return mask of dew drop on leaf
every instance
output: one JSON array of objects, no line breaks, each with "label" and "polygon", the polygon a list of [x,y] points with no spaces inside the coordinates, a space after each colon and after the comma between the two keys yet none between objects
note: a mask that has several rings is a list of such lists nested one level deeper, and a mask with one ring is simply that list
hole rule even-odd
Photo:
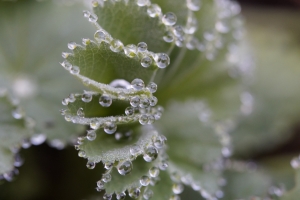
[{"label": "dew drop on leaf", "polygon": [[125,161],[121,163],[120,163],[118,167],[117,167],[119,174],[123,175],[127,175],[128,174],[132,171],[133,167],[132,162],[130,161]]},{"label": "dew drop on leaf", "polygon": [[150,178],[147,176],[142,176],[140,180],[140,184],[143,186],[148,186],[150,182]]},{"label": "dew drop on leaf", "polygon": [[131,58],[135,57],[137,54],[137,47],[135,45],[131,44],[124,47],[125,56],[126,55]]},{"label": "dew drop on leaf", "polygon": [[137,78],[135,79],[131,82],[132,89],[133,87],[135,90],[139,90],[138,91],[143,89],[145,85],[143,80]]},{"label": "dew drop on leaf", "polygon": [[148,115],[147,114],[143,114],[139,117],[139,121],[141,125],[146,125],[148,122]]},{"label": "dew drop on leaf", "polygon": [[171,12],[166,13],[163,17],[162,20],[162,22],[167,26],[171,26],[175,24],[176,24],[177,20],[177,18],[175,14]]},{"label": "dew drop on leaf", "polygon": [[126,197],[126,193],[124,192],[123,192],[116,194],[116,196],[117,200],[124,200]]},{"label": "dew drop on leaf", "polygon": [[173,183],[172,189],[174,194],[179,194],[183,192],[184,188],[183,184],[179,183],[175,183],[174,185]]},{"label": "dew drop on leaf", "polygon": [[70,73],[75,75],[78,74],[79,74],[80,70],[81,69],[77,66],[72,66],[70,70]]},{"label": "dew drop on leaf", "polygon": [[102,179],[102,181],[106,183],[111,181],[111,174],[107,173],[108,174],[103,174]]},{"label": "dew drop on leaf", "polygon": [[142,42],[138,43],[137,47],[139,52],[145,52],[147,49],[147,44],[145,42]]},{"label": "dew drop on leaf", "polygon": [[187,0],[187,6],[190,10],[194,11],[198,11],[200,9],[201,5],[201,0]]},{"label": "dew drop on leaf", "polygon": [[95,131],[93,130],[88,130],[87,133],[87,139],[90,141],[92,141],[96,139],[96,135],[97,136]]},{"label": "dew drop on leaf", "polygon": [[152,4],[147,8],[147,12],[149,16],[153,18],[159,16],[161,13],[161,8],[156,4]]},{"label": "dew drop on leaf", "polygon": [[157,157],[158,156],[158,152],[157,148],[153,146],[148,146],[150,147],[147,147],[143,156],[143,157],[146,162],[150,162],[154,161]]},{"label": "dew drop on leaf", "polygon": [[111,200],[112,198],[112,194],[106,193],[103,195],[103,199],[106,200]]},{"label": "dew drop on leaf", "polygon": [[135,199],[139,197],[140,193],[140,189],[138,188],[133,188],[129,190],[129,195],[130,197]]},{"label": "dew drop on leaf", "polygon": [[105,122],[104,125],[104,130],[107,134],[111,134],[115,133],[117,129],[117,125],[113,122]]},{"label": "dew drop on leaf", "polygon": [[152,63],[152,59],[148,56],[144,56],[146,57],[143,57],[141,61],[141,65],[146,68],[150,66]]},{"label": "dew drop on leaf", "polygon": [[83,93],[85,94],[82,94],[82,98],[81,99],[82,101],[87,103],[90,102],[91,102],[92,98],[92,94],[87,93]]},{"label": "dew drop on leaf", "polygon": [[157,84],[153,83],[155,82],[150,82],[149,84],[148,82],[147,88],[151,93],[155,93],[157,90]]},{"label": "dew drop on leaf", "polygon": [[127,81],[123,79],[117,79],[113,81],[109,84],[111,87],[117,88],[128,89],[131,87],[131,84]]},{"label": "dew drop on leaf", "polygon": [[156,63],[159,68],[163,68],[167,67],[170,63],[170,59],[168,55],[164,53],[158,53],[156,54],[155,55],[155,59]]},{"label": "dew drop on leaf", "polygon": [[135,113],[135,109],[132,107],[127,107],[125,111],[125,113],[127,116],[131,116]]},{"label": "dew drop on leaf", "polygon": [[146,200],[147,200],[151,199],[153,195],[153,191],[151,189],[147,188],[146,188],[143,194],[143,198]]},{"label": "dew drop on leaf", "polygon": [[99,98],[99,102],[101,106],[105,107],[109,107],[112,103],[112,98],[109,96],[105,94],[101,95],[101,97]]},{"label": "dew drop on leaf", "polygon": [[159,174],[159,169],[156,167],[152,167],[149,171],[149,175],[152,177],[157,177]]},{"label": "dew drop on leaf", "polygon": [[111,46],[110,44],[110,49],[114,52],[121,52],[119,51],[123,50],[124,46],[122,42],[120,40],[114,39],[110,42]]},{"label": "dew drop on leaf", "polygon": [[131,106],[136,107],[138,106],[140,102],[140,98],[137,96],[135,96],[131,98],[130,102]]},{"label": "dew drop on leaf", "polygon": [[131,147],[130,150],[131,155],[135,156],[135,157],[142,153],[142,150],[140,146],[136,145],[135,145]]}]

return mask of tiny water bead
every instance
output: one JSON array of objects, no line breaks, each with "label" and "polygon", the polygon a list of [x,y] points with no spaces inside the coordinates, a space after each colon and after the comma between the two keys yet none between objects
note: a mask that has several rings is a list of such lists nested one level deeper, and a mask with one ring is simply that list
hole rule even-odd
[{"label": "tiny water bead", "polygon": [[62,62],[61,64],[66,70],[70,70],[72,66],[72,64],[67,61]]},{"label": "tiny water bead", "polygon": [[77,66],[72,66],[70,70],[70,73],[76,75],[80,73],[80,68]]},{"label": "tiny water bead", "polygon": [[124,46],[124,51],[127,56],[131,58],[135,57],[137,54],[137,47],[135,45],[131,44],[129,46],[128,44],[125,48]]},{"label": "tiny water bead", "polygon": [[144,6],[148,5],[150,2],[149,0],[137,0],[137,5],[141,7]]},{"label": "tiny water bead", "polygon": [[102,29],[98,30],[97,30],[94,35],[94,39],[95,38],[97,42],[101,43],[102,41],[107,42],[111,42],[112,39],[109,33],[108,33],[104,30],[100,30]]},{"label": "tiny water bead", "polygon": [[155,82],[150,82],[149,84],[148,82],[147,88],[151,93],[155,93],[157,90],[157,84],[153,83]]},{"label": "tiny water bead", "polygon": [[111,181],[111,174],[103,174],[102,179],[101,180],[106,183]]},{"label": "tiny water bead", "polygon": [[295,157],[297,158],[292,159],[290,163],[293,168],[295,169],[299,169],[300,167],[300,161],[299,157]]},{"label": "tiny water bead", "polygon": [[81,150],[78,152],[78,156],[83,158],[87,156],[86,155],[85,151]]},{"label": "tiny water bead", "polygon": [[171,33],[173,32],[167,31],[163,37],[164,41],[170,43],[174,41],[174,35]]},{"label": "tiny water bead", "polygon": [[150,102],[149,102],[148,98],[144,98],[140,100],[140,102],[139,107],[142,108],[148,108],[150,106]]},{"label": "tiny water bead", "polygon": [[168,55],[164,53],[158,53],[156,54],[155,55],[155,59],[156,63],[159,68],[163,68],[167,67],[170,63],[170,59]]},{"label": "tiny water bead", "polygon": [[162,22],[167,26],[174,26],[172,25],[176,24],[177,20],[177,18],[175,14],[171,12],[169,12],[165,14],[162,18]]},{"label": "tiny water bead", "polygon": [[143,198],[146,200],[148,200],[152,198],[153,196],[153,191],[151,189],[147,188],[146,188],[143,194]]},{"label": "tiny water bead", "polygon": [[83,16],[87,18],[90,16],[90,12],[86,10],[83,11]]},{"label": "tiny water bead", "polygon": [[121,162],[117,168],[117,169],[119,173],[119,174],[123,175],[127,175],[128,174],[132,171],[133,167],[132,162],[130,161],[123,161],[125,162]]},{"label": "tiny water bead", "polygon": [[174,194],[179,194],[183,192],[184,188],[183,184],[179,183],[175,183],[172,187],[172,188]]},{"label": "tiny water bead", "polygon": [[64,106],[68,105],[69,101],[68,98],[66,98],[62,100],[62,105],[66,105]]},{"label": "tiny water bead", "polygon": [[90,123],[90,127],[93,129],[98,129],[99,128],[101,124],[100,123],[97,119],[92,119]]},{"label": "tiny water bead", "polygon": [[109,96],[105,94],[101,95],[101,97],[99,98],[99,102],[101,106],[105,107],[109,107],[112,103],[112,98]]},{"label": "tiny water bead", "polygon": [[77,46],[78,45],[74,42],[70,42],[69,44],[68,42],[68,47],[70,50],[74,50]]},{"label": "tiny water bead", "polygon": [[154,177],[158,177],[160,171],[159,170],[157,167],[153,167],[149,170],[149,174],[150,176],[156,178]]},{"label": "tiny water bead", "polygon": [[146,68],[150,66],[151,66],[152,62],[152,59],[148,56],[144,56],[146,57],[143,57],[141,61],[141,65]]},{"label": "tiny water bead", "polygon": [[201,4],[201,0],[187,0],[187,6],[190,10],[195,11],[196,11],[200,10]]},{"label": "tiny water bead", "polygon": [[130,192],[128,192],[130,197],[135,199],[139,197],[141,190],[140,192],[140,188],[133,188],[128,191]]},{"label": "tiny water bead", "polygon": [[111,134],[115,133],[117,129],[117,125],[113,122],[105,122],[104,125],[104,130],[107,134]]},{"label": "tiny water bead", "polygon": [[169,200],[181,200],[181,198],[177,195],[172,195]]},{"label": "tiny water bead", "polygon": [[24,117],[24,113],[23,109],[22,109],[19,107],[15,108],[12,112],[12,116],[16,119],[22,119]]},{"label": "tiny water bead", "polygon": [[147,44],[145,42],[142,42],[138,43],[137,47],[139,52],[145,52],[147,49]]},{"label": "tiny water bead", "polygon": [[108,162],[104,163],[104,168],[107,169],[111,169],[113,167],[113,163],[111,162]]},{"label": "tiny water bead", "polygon": [[136,145],[135,145],[131,147],[130,150],[130,154],[136,157],[137,156],[142,153],[142,150],[140,146]]},{"label": "tiny water bead", "polygon": [[103,180],[98,180],[100,181],[97,181],[97,187],[100,189],[104,189],[105,185],[105,182],[101,181]]},{"label": "tiny water bead", "polygon": [[90,141],[92,141],[96,139],[96,135],[97,136],[95,131],[93,130],[88,130],[87,133],[87,139]]},{"label": "tiny water bead", "polygon": [[143,186],[148,186],[150,182],[150,178],[147,176],[142,176],[140,180],[140,184]]},{"label": "tiny water bead", "polygon": [[87,93],[83,93],[85,94],[82,94],[82,98],[81,99],[82,101],[87,103],[90,102],[91,102],[92,98],[92,94]]},{"label": "tiny water bead", "polygon": [[167,140],[165,136],[160,135],[158,136],[153,138],[153,142],[155,147],[160,149],[161,148],[164,146],[166,140]]},{"label": "tiny water bead", "polygon": [[131,82],[132,89],[133,87],[134,89],[140,91],[138,90],[142,90],[145,86],[144,81],[140,79],[137,78],[135,79]]},{"label": "tiny water bead", "polygon": [[94,161],[88,161],[86,165],[88,169],[94,169],[96,165]]},{"label": "tiny water bead", "polygon": [[161,12],[161,10],[160,6],[159,6],[156,4],[152,4],[147,8],[147,12],[149,16],[153,18],[156,17],[160,16]]},{"label": "tiny water bead", "polygon": [[135,96],[131,98],[130,103],[132,107],[137,107],[138,106],[140,102],[140,98],[137,96]]},{"label": "tiny water bead", "polygon": [[71,53],[66,52],[62,52],[62,57],[66,59],[66,57],[67,59],[70,54]]},{"label": "tiny water bead", "polygon": [[33,135],[30,139],[30,142],[34,145],[39,145],[45,142],[47,138],[48,137],[44,134],[37,134]]},{"label": "tiny water bead", "polygon": [[77,116],[82,117],[86,116],[85,115],[83,109],[84,108],[79,108],[77,111]]},{"label": "tiny water bead", "polygon": [[98,18],[96,15],[91,13],[88,19],[89,21],[93,23],[97,22]]},{"label": "tiny water bead", "polygon": [[132,107],[127,107],[125,111],[125,113],[127,116],[131,116],[134,115],[135,111],[136,110]]},{"label": "tiny water bead", "polygon": [[141,125],[146,125],[148,122],[148,115],[147,114],[143,114],[139,117],[139,121]]},{"label": "tiny water bead", "polygon": [[124,200],[126,197],[126,193],[124,192],[120,192],[122,193],[116,194],[116,196],[117,200]]},{"label": "tiny water bead", "polygon": [[157,104],[158,100],[155,96],[151,96],[153,97],[150,97],[149,102],[150,102],[150,106],[155,106]]},{"label": "tiny water bead", "polygon": [[150,162],[154,161],[157,157],[158,156],[158,152],[157,148],[156,148],[153,146],[149,146],[145,151],[145,155],[144,153],[143,157],[146,162]]},{"label": "tiny water bead", "polygon": [[91,41],[89,40],[91,39],[86,38],[82,38],[82,44],[86,46],[87,45],[89,45]]},{"label": "tiny water bead", "polygon": [[123,50],[124,46],[122,42],[120,40],[114,39],[110,42],[111,46],[110,44],[110,49],[114,52],[121,52],[119,51]]},{"label": "tiny water bead", "polygon": [[146,123],[150,124],[153,124],[155,121],[155,117],[153,115],[149,115],[148,118],[148,122]]},{"label": "tiny water bead", "polygon": [[106,193],[103,195],[103,199],[106,200],[111,200],[112,198],[112,194]]},{"label": "tiny water bead", "polygon": [[174,35],[180,38],[182,38],[184,35],[184,31],[182,27],[183,26],[177,25],[175,27],[174,25],[173,33],[174,31]]}]

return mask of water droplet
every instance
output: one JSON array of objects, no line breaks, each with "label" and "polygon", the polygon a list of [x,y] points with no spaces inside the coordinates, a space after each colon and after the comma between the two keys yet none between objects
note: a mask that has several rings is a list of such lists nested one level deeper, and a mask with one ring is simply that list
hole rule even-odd
[{"label": "water droplet", "polygon": [[30,139],[26,138],[27,139],[23,139],[22,144],[21,143],[22,148],[26,149],[30,147],[31,145]]},{"label": "water droplet", "polygon": [[16,119],[22,119],[24,117],[24,113],[23,109],[19,108],[21,107],[16,107],[12,112],[12,116]]},{"label": "water droplet", "polygon": [[86,157],[86,155],[85,151],[81,150],[78,152],[78,156],[81,157]]},{"label": "water droplet", "polygon": [[144,99],[140,99],[140,102],[139,107],[142,108],[148,108],[150,105],[150,103],[148,99],[146,98],[142,98]]},{"label": "water droplet", "polygon": [[66,52],[62,52],[62,57],[66,59],[70,54],[71,53]]},{"label": "water droplet", "polygon": [[141,7],[148,5],[149,5],[150,1],[149,3],[149,0],[137,0],[137,5]]},{"label": "water droplet", "polygon": [[87,133],[87,139],[90,141],[92,141],[96,139],[96,135],[97,136],[95,131],[93,130],[88,130]]},{"label": "water droplet", "polygon": [[135,57],[137,54],[137,47],[135,45],[131,44],[129,46],[128,44],[125,48],[124,46],[124,51],[127,56],[131,58]]},{"label": "water droplet", "polygon": [[107,134],[111,134],[115,133],[115,132],[117,129],[117,125],[113,122],[105,122],[104,125],[104,130]]},{"label": "water droplet", "polygon": [[297,158],[292,159],[290,163],[293,168],[295,169],[299,169],[300,167],[300,160],[297,156]]},{"label": "water droplet", "polygon": [[150,82],[147,86],[147,88],[151,93],[155,93],[157,90],[157,84],[153,83],[155,82]]},{"label": "water droplet", "polygon": [[66,70],[70,70],[72,66],[72,64],[71,64],[67,61],[62,62],[61,64]]},{"label": "water droplet", "polygon": [[109,107],[112,103],[112,98],[109,96],[105,94],[101,95],[101,97],[99,98],[99,102],[101,106],[105,107]]},{"label": "water droplet", "polygon": [[164,41],[170,43],[174,41],[174,37],[172,33],[173,32],[167,31],[163,37]]},{"label": "water droplet", "polygon": [[139,197],[140,193],[140,189],[138,188],[133,188],[128,191],[130,192],[128,192],[130,197],[135,199]]},{"label": "water droplet", "polygon": [[135,90],[139,90],[138,91],[143,89],[145,85],[144,86],[144,81],[140,79],[137,78],[135,79],[131,82],[132,89],[133,87]]},{"label": "water droplet", "polygon": [[157,158],[158,154],[158,150],[153,146],[149,146],[145,151],[145,155],[144,153],[143,157],[146,162],[151,162],[155,160]]},{"label": "water droplet", "polygon": [[150,124],[153,124],[155,121],[155,117],[153,115],[149,115],[148,118],[148,122],[146,123]]},{"label": "water droplet", "polygon": [[88,18],[90,16],[90,12],[86,10],[84,10],[83,13],[84,17]]},{"label": "water droplet", "polygon": [[131,88],[131,84],[127,81],[123,79],[117,79],[113,81],[109,84],[111,87],[118,88],[127,89]]},{"label": "water droplet", "polygon": [[219,190],[215,192],[215,196],[220,199],[221,198],[225,197],[224,196],[224,192],[221,190]]},{"label": "water droplet", "polygon": [[136,145],[135,145],[131,147],[130,150],[131,155],[133,155],[135,157],[142,153],[142,150],[140,146]]},{"label": "water droplet", "polygon": [[94,0],[92,1],[92,5],[95,9],[96,6],[97,8],[99,4],[98,1]]},{"label": "water droplet", "polygon": [[155,106],[157,104],[158,100],[155,96],[151,96],[153,97],[150,97],[149,102],[150,102],[150,106]]},{"label": "water droplet", "polygon": [[102,190],[103,188],[104,190],[105,184],[102,180],[98,180],[100,181],[97,181],[97,187]]},{"label": "water droplet", "polygon": [[85,115],[83,109],[84,108],[79,108],[77,111],[77,116],[82,117],[86,116]]},{"label": "water droplet", "polygon": [[139,52],[145,52],[147,49],[147,44],[145,42],[142,42],[138,43],[137,47]]},{"label": "water droplet", "polygon": [[132,171],[133,167],[132,162],[130,161],[125,161],[121,163],[120,163],[118,167],[117,166],[118,172],[122,175],[126,175],[130,173]]},{"label": "water droplet", "polygon": [[151,199],[153,196],[153,191],[151,189],[147,188],[146,188],[143,194],[144,199],[147,200]]},{"label": "water droplet", "polygon": [[111,181],[111,174],[103,174],[102,179],[102,181],[106,183]]},{"label": "water droplet", "polygon": [[85,45],[85,46],[90,44],[90,39],[86,38],[82,38],[82,44]]},{"label": "water droplet", "polygon": [[107,169],[111,169],[113,167],[113,163],[111,162],[108,162],[104,163],[104,168]]},{"label": "water droplet", "polygon": [[70,99],[66,98],[62,100],[62,105],[63,105],[67,106],[69,102],[69,100]]},{"label": "water droplet", "polygon": [[139,121],[141,125],[146,125],[148,122],[148,115],[144,114],[143,114],[139,117]]},{"label": "water droplet", "polygon": [[120,52],[124,47],[123,43],[119,40],[115,39],[114,39],[110,42],[111,46],[110,44],[110,49],[114,52]]},{"label": "water droplet", "polygon": [[228,157],[232,155],[232,149],[228,147],[223,147],[222,150],[222,154],[224,157]]},{"label": "water droplet", "polygon": [[150,178],[147,176],[142,176],[140,180],[140,184],[143,186],[148,186],[150,182]]},{"label": "water droplet", "polygon": [[20,155],[21,154],[15,154],[14,159],[14,165],[15,167],[19,167],[23,165],[24,161]]},{"label": "water droplet", "polygon": [[93,23],[97,22],[98,18],[96,15],[91,13],[89,17],[89,21]]},{"label": "water droplet", "polygon": [[46,138],[47,138],[46,135],[42,134],[36,134],[34,135],[30,138],[30,140],[31,144],[35,145],[39,145],[45,142]]},{"label": "water droplet", "polygon": [[80,70],[81,69],[77,66],[72,66],[70,70],[70,73],[75,75],[78,74],[79,74]]},{"label": "water droplet", "polygon": [[152,4],[147,8],[147,12],[149,16],[153,18],[159,16],[161,13],[161,8],[156,4]]},{"label": "water droplet", "polygon": [[138,106],[140,102],[140,98],[137,96],[135,96],[131,98],[130,103],[132,107],[137,107]]},{"label": "water droplet", "polygon": [[85,94],[82,94],[82,98],[81,99],[82,101],[87,103],[90,102],[91,102],[92,98],[92,94],[87,93],[83,93]]},{"label": "water droplet", "polygon": [[169,200],[180,200],[181,198],[177,195],[173,194],[173,196],[172,194]]},{"label": "water droplet", "polygon": [[125,113],[127,116],[131,116],[134,115],[135,111],[136,110],[132,107],[127,107],[125,111]]},{"label": "water droplet", "polygon": [[167,26],[171,26],[175,24],[176,24],[177,18],[175,14],[171,12],[169,12],[165,14],[162,18],[162,22]]},{"label": "water droplet", "polygon": [[184,188],[183,184],[179,183],[175,183],[172,187],[172,188],[174,194],[179,194],[183,192]]},{"label": "water droplet", "polygon": [[225,24],[225,22],[219,21],[215,24],[215,26],[216,30],[221,33],[228,33],[229,32],[229,28],[228,25]]},{"label": "water droplet", "polygon": [[164,53],[158,53],[156,54],[155,55],[155,59],[156,63],[159,68],[163,68],[167,67],[170,63],[170,59],[168,55]]},{"label": "water droplet", "polygon": [[150,66],[152,63],[152,59],[148,56],[144,56],[146,57],[143,57],[141,61],[141,65],[146,68]]},{"label": "water droplet", "polygon": [[164,146],[166,139],[164,136],[158,135],[160,136],[154,137],[153,142],[155,147],[160,149],[161,148]]},{"label": "water droplet", "polygon": [[124,192],[120,192],[122,193],[116,194],[116,196],[117,200],[124,200],[126,197],[126,193]]},{"label": "water droplet", "polygon": [[149,171],[149,175],[152,177],[158,177],[160,171],[159,170],[157,167],[152,167]]},{"label": "water droplet", "polygon": [[86,165],[88,169],[94,169],[96,165],[94,161],[88,161]]},{"label": "water droplet", "polygon": [[111,200],[112,198],[112,194],[106,193],[103,195],[103,199],[106,200]]},{"label": "water droplet", "polygon": [[90,127],[93,129],[98,129],[99,128],[101,124],[100,123],[97,119],[92,119],[90,123]]},{"label": "water droplet", "polygon": [[68,42],[68,47],[70,50],[74,50],[77,46],[78,45],[74,42],[70,42],[69,44]]},{"label": "water droplet", "polygon": [[97,42],[101,43],[103,41],[107,42],[111,42],[112,40],[112,39],[111,35],[104,30],[100,29],[101,30],[97,30],[94,35],[94,39],[95,38]]},{"label": "water droplet", "polygon": [[194,11],[198,11],[200,9],[201,5],[201,4],[200,0],[187,0],[187,6],[190,10]]},{"label": "water droplet", "polygon": [[184,31],[182,27],[183,26],[177,25],[172,28],[174,28],[173,31],[175,36],[180,37],[184,37]]}]

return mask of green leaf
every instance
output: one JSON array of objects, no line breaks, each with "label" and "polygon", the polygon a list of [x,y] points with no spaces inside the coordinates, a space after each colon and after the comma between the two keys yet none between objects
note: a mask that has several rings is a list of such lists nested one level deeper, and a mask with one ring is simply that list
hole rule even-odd
[{"label": "green leaf", "polygon": [[[0,127],[0,175],[5,174],[8,176],[15,166],[13,165],[19,166],[15,162],[15,158],[19,149],[22,145],[22,143],[29,139],[33,134],[32,126],[34,122],[30,119],[26,118],[24,112],[20,106],[16,103],[14,99],[8,95],[6,91],[1,90],[0,93]],[[13,177],[7,177],[8,180]]]},{"label": "green leaf", "polygon": [[299,185],[300,181],[300,170],[298,169],[297,168],[295,177],[296,185],[292,190],[291,190],[285,193],[280,199],[281,200],[293,200],[298,198],[300,194],[300,189]]},{"label": "green leaf", "polygon": [[[83,7],[78,5],[68,6],[58,5],[50,1],[41,2],[37,2],[33,0],[22,0],[24,1],[12,2],[0,2],[0,25],[2,30],[0,34],[0,46],[5,48],[0,48],[0,64],[1,68],[0,81],[0,85],[9,88],[19,100],[27,115],[33,118],[36,122],[36,132],[45,134],[52,145],[60,148],[74,136],[82,131],[82,128],[69,124],[62,119],[59,112],[61,108],[59,104],[65,95],[82,88],[82,86],[60,68],[58,63],[61,59],[58,50],[66,48],[65,44],[71,40],[79,38],[83,35],[92,35],[89,27],[82,16],[82,11]],[[82,25],[80,26],[74,25],[74,20]]]},{"label": "green leaf", "polygon": [[101,27],[110,33],[113,37],[118,39],[122,41],[125,45],[130,44],[138,44],[139,42],[143,42],[147,43],[149,50],[159,52],[167,52],[171,45],[167,43],[163,40],[163,37],[170,28],[166,26],[161,22],[161,17],[159,13],[157,17],[150,17],[148,13],[147,14],[147,9],[151,9],[152,6],[151,3],[148,5],[138,6],[136,1],[105,1],[104,3],[94,7],[94,12],[98,17],[97,21]]}]

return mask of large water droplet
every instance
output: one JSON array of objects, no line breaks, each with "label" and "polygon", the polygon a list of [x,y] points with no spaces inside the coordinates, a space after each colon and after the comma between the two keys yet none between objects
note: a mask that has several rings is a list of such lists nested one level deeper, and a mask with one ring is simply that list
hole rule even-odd
[{"label": "large water droplet", "polygon": [[137,78],[135,79],[131,82],[132,87],[136,90],[138,90],[138,91],[143,89],[145,85],[143,80]]},{"label": "large water droplet", "polygon": [[117,129],[117,125],[113,122],[105,122],[104,125],[104,130],[107,134],[111,134],[115,133],[115,132]]},{"label": "large water droplet", "polygon": [[157,158],[158,154],[158,150],[153,146],[149,146],[145,151],[145,155],[144,153],[143,157],[146,162],[151,162],[155,160]]},{"label": "large water droplet", "polygon": [[117,169],[118,169],[118,172],[122,175],[126,175],[130,173],[132,171],[133,167],[132,162],[130,161],[125,161],[121,163],[120,163]]},{"label": "large water droplet", "polygon": [[155,82],[150,82],[147,86],[147,88],[151,93],[155,93],[157,90],[157,84],[153,83]]},{"label": "large water droplet", "polygon": [[112,98],[109,96],[105,94],[101,95],[101,97],[99,98],[99,102],[101,106],[105,107],[109,107],[112,103]]},{"label": "large water droplet", "polygon": [[187,0],[187,6],[190,10],[194,11],[198,11],[200,9],[201,5],[201,1],[199,0]]},{"label": "large water droplet", "polygon": [[152,177],[158,177],[160,171],[159,170],[157,167],[152,167],[149,171],[149,175]]},{"label": "large water droplet", "polygon": [[95,131],[93,130],[88,130],[87,133],[87,139],[90,141],[92,141],[96,139],[96,135],[97,136]]},{"label": "large water droplet", "polygon": [[148,56],[144,56],[146,57],[143,57],[141,61],[141,65],[146,68],[150,66],[152,63],[152,59]]},{"label": "large water droplet", "polygon": [[103,174],[102,177],[102,181],[106,183],[111,181],[111,174],[107,173],[108,174]]},{"label": "large water droplet", "polygon": [[140,184],[143,186],[148,186],[150,182],[150,178],[147,176],[142,176],[140,180]]},{"label": "large water droplet", "polygon": [[124,47],[123,43],[119,40],[115,39],[113,39],[110,44],[111,44],[110,47],[110,49],[114,52],[120,52]]},{"label": "large water droplet", "polygon": [[130,197],[135,199],[139,197],[140,193],[140,189],[138,188],[133,188],[129,190],[129,195]]},{"label": "large water droplet", "polygon": [[147,44],[145,42],[142,42],[138,43],[137,47],[139,52],[145,52],[147,49]]},{"label": "large water droplet", "polygon": [[167,26],[171,26],[175,24],[176,24],[177,18],[175,14],[171,12],[169,12],[165,14],[162,18],[162,22]]},{"label": "large water droplet", "polygon": [[137,54],[137,47],[135,45],[131,44],[129,46],[128,44],[125,48],[124,46],[124,51],[127,56],[131,58],[135,57]]},{"label": "large water droplet", "polygon": [[140,100],[141,99],[137,96],[135,96],[131,98],[130,102],[131,106],[135,107],[139,106]]},{"label": "large water droplet", "polygon": [[86,165],[88,169],[94,169],[96,165],[94,161],[88,161]]},{"label": "large water droplet", "polygon": [[158,53],[156,54],[155,55],[155,59],[156,63],[159,68],[163,68],[167,67],[170,63],[170,59],[168,55],[164,53]]},{"label": "large water droplet", "polygon": [[91,102],[92,98],[92,94],[88,93],[84,93],[83,95],[82,93],[82,98],[81,98],[83,102],[87,102],[85,103]]},{"label": "large water droplet", "polygon": [[182,193],[184,189],[184,188],[183,184],[179,183],[175,183],[172,187],[173,193],[178,194]]},{"label": "large water droplet", "polygon": [[112,81],[109,85],[115,88],[129,89],[131,86],[131,84],[127,81],[123,79],[114,79],[116,80]]},{"label": "large water droplet", "polygon": [[152,4],[147,8],[147,12],[149,16],[153,18],[159,16],[161,13],[161,8],[156,4]]}]

